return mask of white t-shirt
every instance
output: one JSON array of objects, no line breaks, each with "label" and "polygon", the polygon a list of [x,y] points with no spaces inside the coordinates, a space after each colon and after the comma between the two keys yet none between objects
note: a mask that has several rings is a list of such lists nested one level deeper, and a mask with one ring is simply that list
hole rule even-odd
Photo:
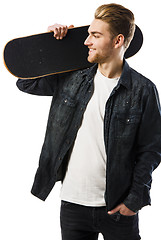
[{"label": "white t-shirt", "polygon": [[77,135],[72,152],[69,162],[67,170],[62,186],[60,196],[62,200],[70,202],[87,206],[106,206],[104,196],[106,185],[106,155],[104,141],[104,123],[105,105],[113,89],[117,84],[119,79],[110,79],[101,74],[101,73],[98,69],[94,79],[94,93],[87,106],[80,129],[78,131]]}]

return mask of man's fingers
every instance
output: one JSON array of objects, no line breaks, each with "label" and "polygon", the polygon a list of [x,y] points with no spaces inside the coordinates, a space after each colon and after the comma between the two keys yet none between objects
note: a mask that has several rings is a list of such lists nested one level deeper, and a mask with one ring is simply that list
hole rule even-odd
[{"label": "man's fingers", "polygon": [[74,28],[74,25],[71,25],[67,28],[69,29]]},{"label": "man's fingers", "polygon": [[118,206],[110,211],[108,211],[108,214],[111,215],[119,211],[121,207],[119,204]]},{"label": "man's fingers", "polygon": [[56,27],[54,31],[54,37],[56,37],[56,39],[61,39],[66,36],[68,28],[67,30],[67,26],[59,26],[61,27]]},{"label": "man's fingers", "polygon": [[68,27],[67,26],[63,26],[60,30],[60,39],[61,39],[66,36],[68,29]]},{"label": "man's fingers", "polygon": [[70,25],[69,27],[65,26],[67,25],[55,24],[53,25],[48,27],[48,31],[51,32],[55,33],[54,34],[54,37],[57,39],[61,39],[65,37],[68,31],[68,29],[70,29],[74,27],[74,25]]},{"label": "man's fingers", "polygon": [[[54,34],[54,37],[57,39],[61,39],[66,36],[68,29],[69,28],[65,25],[58,24],[54,24],[54,25],[48,27],[48,31],[51,32],[55,33]],[[71,25],[68,27],[71,28],[75,26]]]},{"label": "man's fingers", "polygon": [[121,215],[130,216],[136,215],[136,213],[129,209],[122,203],[123,204],[118,205],[117,207],[110,211],[108,211],[108,214],[111,215],[117,212],[120,212]]}]

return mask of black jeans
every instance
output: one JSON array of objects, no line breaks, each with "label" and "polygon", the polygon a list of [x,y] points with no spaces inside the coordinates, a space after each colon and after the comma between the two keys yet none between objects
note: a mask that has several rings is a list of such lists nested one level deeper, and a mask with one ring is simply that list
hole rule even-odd
[{"label": "black jeans", "polygon": [[109,216],[106,210],[106,207],[89,207],[68,202],[64,201],[61,201],[61,206],[60,219],[62,236],[62,240],[97,240],[100,232],[106,240],[139,240],[140,238],[139,234],[138,221],[138,213],[134,216],[124,216],[119,213],[117,213]]}]

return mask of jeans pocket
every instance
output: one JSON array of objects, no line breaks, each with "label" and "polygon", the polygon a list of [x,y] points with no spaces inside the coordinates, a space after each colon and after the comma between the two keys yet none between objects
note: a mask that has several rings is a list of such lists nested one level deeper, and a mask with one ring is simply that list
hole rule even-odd
[{"label": "jeans pocket", "polygon": [[111,215],[110,216],[114,221],[118,222],[119,221],[121,216],[119,212],[117,212]]},{"label": "jeans pocket", "polygon": [[120,216],[123,218],[133,218],[138,214],[127,216],[129,215],[124,215],[119,212]]},{"label": "jeans pocket", "polygon": [[135,218],[137,215],[138,214],[130,216],[124,215],[123,215],[119,212],[117,212],[115,213],[111,215],[110,215],[113,220],[117,222],[121,220],[121,219],[124,220],[130,220],[131,218],[131,220]]}]

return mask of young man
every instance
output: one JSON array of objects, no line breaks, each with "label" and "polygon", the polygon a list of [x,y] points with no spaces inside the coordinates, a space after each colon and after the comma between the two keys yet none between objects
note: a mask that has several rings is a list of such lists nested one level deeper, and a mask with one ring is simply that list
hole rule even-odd
[{"label": "young man", "polygon": [[[149,192],[152,180],[152,171],[160,164],[161,148],[161,123],[159,99],[155,85],[149,80],[131,68],[124,59],[124,54],[133,36],[135,28],[133,13],[122,6],[115,4],[108,4],[99,7],[95,13],[95,17],[89,28],[89,35],[84,44],[89,48],[88,62],[97,63],[88,69],[31,80],[18,80],[17,85],[21,91],[33,94],[53,96],[45,139],[40,158],[39,166],[32,189],[32,194],[45,201],[56,181],[62,180],[61,198],[62,200],[61,209],[62,240],[98,240],[98,234],[102,233],[105,240],[140,240],[138,224],[138,211],[143,207],[150,204]],[[61,40],[67,33],[67,26],[57,25],[49,27],[49,31],[53,31],[56,38]]]}]

